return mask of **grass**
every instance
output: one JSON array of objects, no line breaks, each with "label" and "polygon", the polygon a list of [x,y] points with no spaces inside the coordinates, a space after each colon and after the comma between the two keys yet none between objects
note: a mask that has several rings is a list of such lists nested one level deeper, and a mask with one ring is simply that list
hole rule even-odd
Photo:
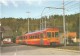
[{"label": "grass", "polygon": [[58,47],[56,48],[63,49],[74,50],[80,51],[80,47],[78,46],[60,46],[62,47]]},{"label": "grass", "polygon": [[79,46],[80,43],[72,43],[74,44],[69,44],[65,46],[63,45],[57,47],[55,48],[63,49],[74,50],[80,51],[80,44]]}]

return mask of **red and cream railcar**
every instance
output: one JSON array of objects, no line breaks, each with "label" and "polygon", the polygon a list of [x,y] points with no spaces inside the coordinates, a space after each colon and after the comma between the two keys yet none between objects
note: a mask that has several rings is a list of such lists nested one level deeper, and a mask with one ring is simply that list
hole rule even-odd
[{"label": "red and cream railcar", "polygon": [[[37,45],[59,45],[60,44],[59,35],[59,29],[57,28],[48,28],[43,30],[30,33],[26,33],[22,38],[23,38],[22,41],[24,44]],[[16,43],[18,42],[17,40]]]},{"label": "red and cream railcar", "polygon": [[16,44],[26,44],[25,41],[26,41],[25,36],[17,36],[16,39]]},{"label": "red and cream railcar", "polygon": [[17,36],[16,39],[16,44],[20,44],[18,43],[22,42],[22,38],[21,40],[22,36]]}]

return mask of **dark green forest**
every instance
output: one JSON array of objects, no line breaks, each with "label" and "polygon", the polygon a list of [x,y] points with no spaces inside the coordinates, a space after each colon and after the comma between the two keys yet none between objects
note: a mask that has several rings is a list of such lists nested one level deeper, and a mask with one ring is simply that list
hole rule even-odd
[{"label": "dark green forest", "polygon": [[[28,29],[27,25],[28,27],[28,19],[29,19],[30,23],[30,32],[37,30],[40,30],[40,21],[42,18],[44,22],[46,19],[47,23],[47,27],[58,27],[63,29],[63,16],[61,15],[50,15],[49,17],[45,16],[40,18],[13,18],[12,17],[8,18],[0,18],[0,19],[2,26],[7,26],[11,28],[14,36],[15,35],[18,34],[16,35],[21,35],[27,32],[27,27]],[[78,14],[65,15],[66,21],[66,31],[75,32],[77,32],[77,36],[79,36],[79,20],[80,18],[79,17],[80,13],[76,13]],[[60,31],[63,32],[63,30]],[[17,30],[17,34],[16,32]]]}]

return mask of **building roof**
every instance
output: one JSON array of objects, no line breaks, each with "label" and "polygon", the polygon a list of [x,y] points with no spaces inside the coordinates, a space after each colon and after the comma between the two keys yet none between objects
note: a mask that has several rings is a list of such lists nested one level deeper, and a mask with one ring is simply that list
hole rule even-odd
[{"label": "building roof", "polygon": [[[2,26],[0,27],[0,36],[3,33],[3,35],[5,38],[6,36],[12,36],[13,35],[13,32],[12,29],[9,27],[8,26]],[[3,32],[1,33],[1,32]]]},{"label": "building roof", "polygon": [[1,26],[0,29],[0,31],[11,31],[12,29],[10,27],[6,26]]},{"label": "building roof", "polygon": [[0,26],[0,32],[4,32],[5,31],[4,28]]},{"label": "building roof", "polygon": [[3,27],[5,31],[8,30],[8,31],[11,30],[9,31],[13,30],[11,28],[7,26],[3,26]]}]

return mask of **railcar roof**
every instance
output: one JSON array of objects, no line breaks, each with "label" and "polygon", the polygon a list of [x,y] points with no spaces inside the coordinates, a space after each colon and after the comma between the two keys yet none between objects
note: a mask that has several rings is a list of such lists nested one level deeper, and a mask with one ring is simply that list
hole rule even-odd
[{"label": "railcar roof", "polygon": [[58,28],[47,28],[43,30],[40,30],[33,32],[26,33],[25,35],[30,34],[42,33],[44,31],[51,31],[58,30]]},{"label": "railcar roof", "polygon": [[41,33],[45,30],[39,30],[41,31],[30,32],[25,34],[32,34],[35,33],[33,34],[37,33]]}]

